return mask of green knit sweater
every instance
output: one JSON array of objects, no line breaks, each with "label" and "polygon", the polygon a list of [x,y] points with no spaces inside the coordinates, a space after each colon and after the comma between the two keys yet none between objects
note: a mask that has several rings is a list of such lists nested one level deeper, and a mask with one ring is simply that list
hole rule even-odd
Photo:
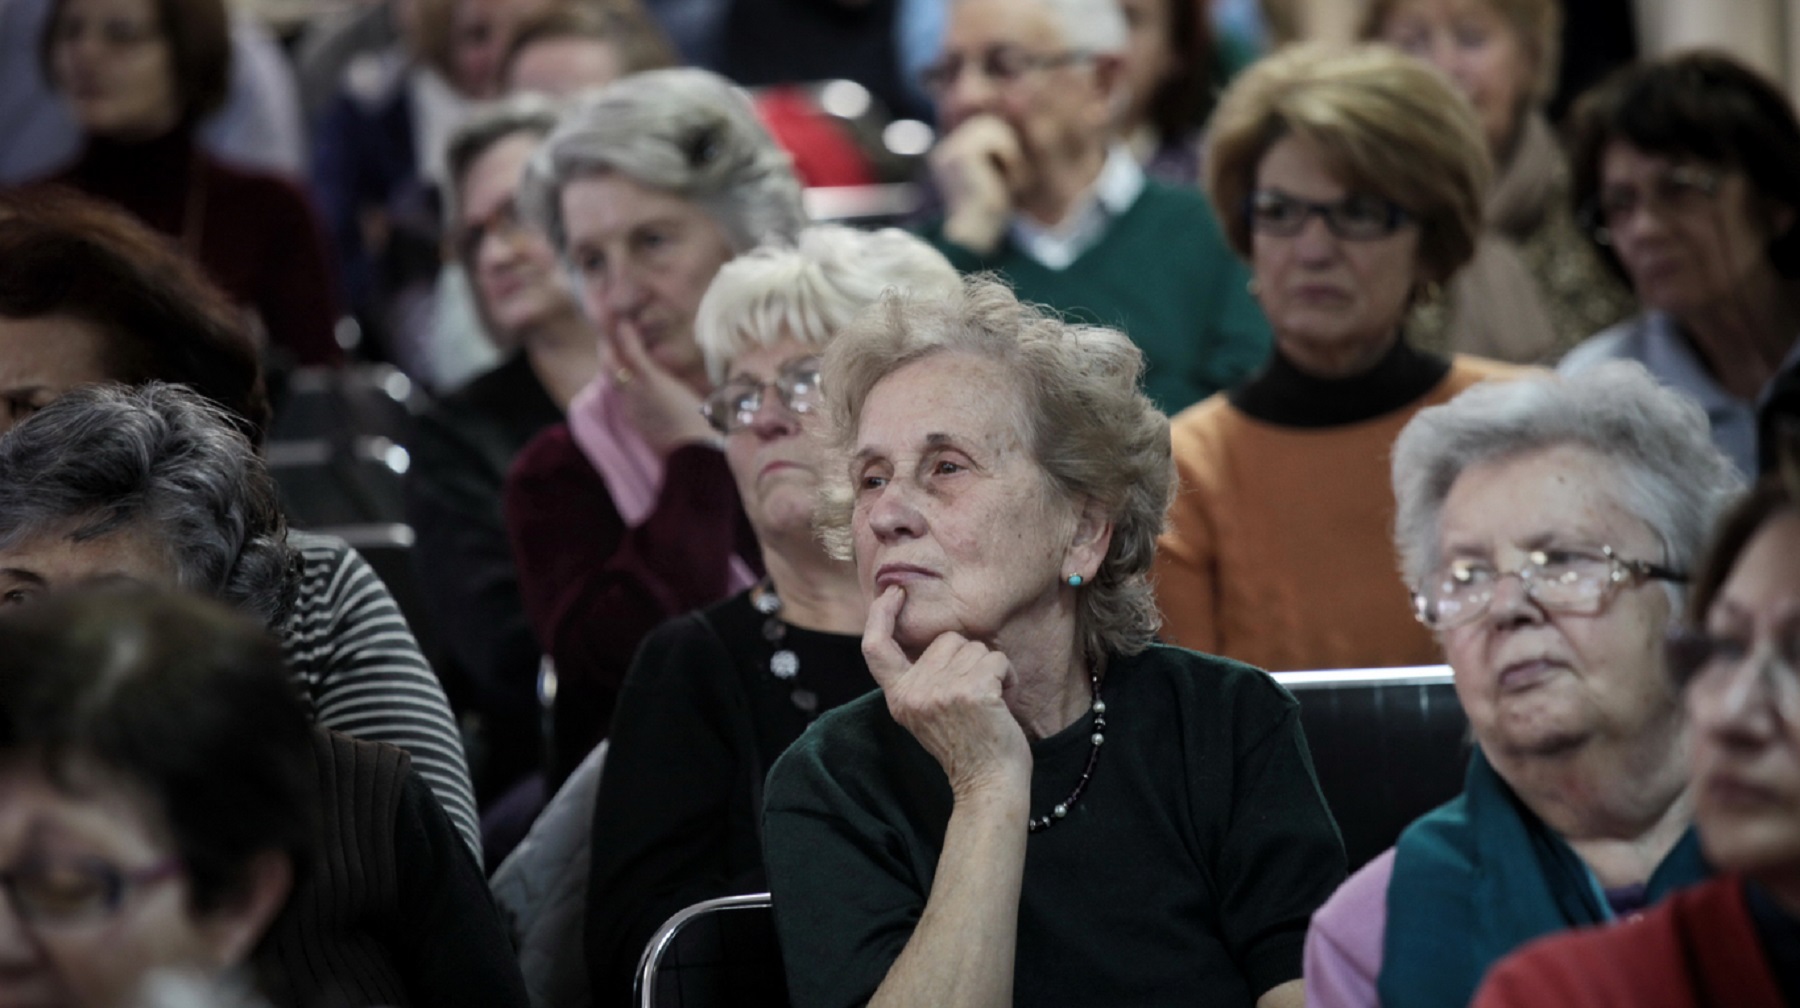
[{"label": "green knit sweater", "polygon": [[1229,249],[1207,202],[1198,191],[1172,187],[1150,180],[1134,203],[1114,221],[1100,241],[1063,270],[1051,270],[1024,254],[1008,237],[991,256],[979,256],[944,239],[941,222],[930,225],[924,235],[962,272],[994,271],[1008,281],[1022,300],[1041,303],[1062,311],[1073,319],[1121,328],[1146,355],[1145,392],[1170,415],[1248,377],[1265,363],[1272,343],[1267,322],[1247,289],[1248,271]]}]

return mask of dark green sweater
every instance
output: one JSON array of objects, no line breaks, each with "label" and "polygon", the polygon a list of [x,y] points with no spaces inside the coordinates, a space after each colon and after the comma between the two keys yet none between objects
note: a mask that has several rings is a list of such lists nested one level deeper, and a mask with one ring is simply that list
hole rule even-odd
[{"label": "dark green sweater", "polygon": [[[1114,659],[1102,687],[1108,721],[1106,740],[1089,787],[1064,820],[1029,838],[1018,921],[1013,1000],[1020,1005],[1196,1005],[1247,1008],[1267,989],[1301,976],[1302,946],[1310,916],[1344,878],[1344,851],[1315,779],[1294,699],[1260,671],[1231,661],[1158,645],[1135,657]],[[765,855],[793,1002],[799,1008],[838,1008],[866,1003],[911,936],[930,892],[953,799],[940,766],[890,715],[879,691],[825,715],[773,766],[765,794]],[[1056,735],[1033,744],[1032,814],[1040,814],[1066,797],[1090,753],[1091,713]]]},{"label": "dark green sweater", "polygon": [[1111,224],[1102,239],[1063,270],[1051,270],[1020,251],[1008,237],[992,255],[982,257],[944,239],[941,222],[928,226],[924,235],[963,273],[994,271],[1011,283],[1021,300],[1045,304],[1080,320],[1123,329],[1146,355],[1145,392],[1170,415],[1218,391],[1238,384],[1264,365],[1272,346],[1268,324],[1247,288],[1249,272],[1229,249],[1205,198],[1198,191],[1173,187],[1149,179],[1137,200]]}]

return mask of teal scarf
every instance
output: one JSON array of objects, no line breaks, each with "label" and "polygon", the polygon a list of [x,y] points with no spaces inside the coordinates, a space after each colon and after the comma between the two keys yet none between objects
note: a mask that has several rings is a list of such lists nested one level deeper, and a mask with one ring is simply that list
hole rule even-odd
[{"label": "teal scarf", "polygon": [[[1520,802],[1477,749],[1471,757],[1463,794],[1413,823],[1400,837],[1388,890],[1385,941],[1378,987],[1382,1008],[1455,1008],[1468,1005],[1489,966],[1534,937],[1574,927],[1603,923],[1613,916],[1590,872],[1571,848]],[[1658,867],[1648,882],[1648,900],[1655,903],[1673,890],[1710,876],[1691,827]]]}]

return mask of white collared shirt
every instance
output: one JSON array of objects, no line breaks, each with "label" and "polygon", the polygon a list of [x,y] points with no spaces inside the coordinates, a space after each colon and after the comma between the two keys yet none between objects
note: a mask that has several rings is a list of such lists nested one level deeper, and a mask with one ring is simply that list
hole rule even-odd
[{"label": "white collared shirt", "polygon": [[1146,177],[1139,163],[1123,144],[1114,144],[1109,149],[1101,170],[1090,189],[1080,197],[1061,223],[1047,228],[1016,214],[1009,225],[1009,237],[1022,253],[1050,270],[1064,270],[1102,239],[1111,223],[1133,205],[1145,186]]}]

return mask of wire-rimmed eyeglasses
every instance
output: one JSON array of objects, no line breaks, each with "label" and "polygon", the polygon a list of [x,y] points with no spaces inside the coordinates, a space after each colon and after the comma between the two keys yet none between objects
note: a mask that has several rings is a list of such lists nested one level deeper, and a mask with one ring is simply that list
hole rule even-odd
[{"label": "wire-rimmed eyeglasses", "polygon": [[1601,546],[1597,550],[1550,548],[1529,551],[1525,564],[1513,571],[1500,571],[1486,562],[1470,558],[1454,559],[1426,577],[1412,593],[1415,617],[1425,625],[1440,632],[1470,623],[1487,611],[1499,582],[1507,576],[1518,576],[1528,598],[1547,610],[1583,615],[1597,614],[1618,587],[1647,580],[1686,582],[1687,575],[1654,563],[1620,558],[1610,546]]},{"label": "wire-rimmed eyeglasses", "polygon": [[783,364],[772,382],[762,382],[744,378],[733,379],[716,388],[702,405],[702,412],[712,426],[722,434],[729,434],[751,426],[762,407],[766,390],[773,388],[784,405],[795,414],[809,414],[819,407],[820,395],[819,382],[821,361],[817,355],[806,355]]}]

